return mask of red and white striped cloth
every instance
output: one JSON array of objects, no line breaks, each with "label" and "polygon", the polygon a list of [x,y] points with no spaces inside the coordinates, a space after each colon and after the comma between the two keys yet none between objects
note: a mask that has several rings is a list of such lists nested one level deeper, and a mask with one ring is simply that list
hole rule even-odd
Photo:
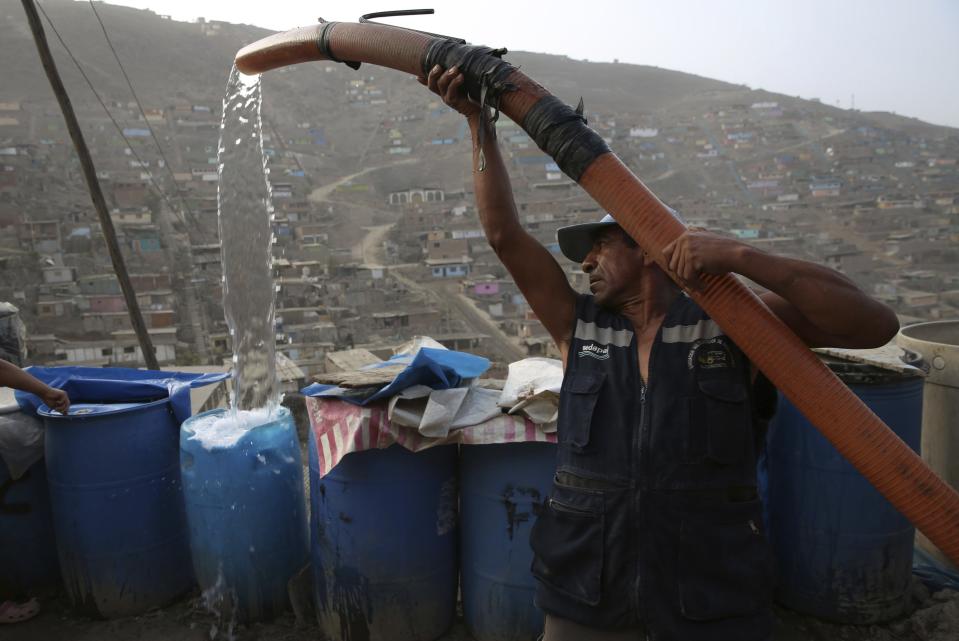
[{"label": "red and white striped cloth", "polygon": [[371,449],[384,449],[396,443],[415,453],[435,446],[455,443],[468,444],[490,444],[524,442],[556,442],[556,434],[543,432],[542,427],[521,416],[505,414],[480,424],[453,431],[445,438],[431,438],[423,436],[415,429],[393,424],[388,419],[386,401],[363,407],[333,399],[306,397],[306,403],[317,448],[320,476],[325,476],[346,454]]}]

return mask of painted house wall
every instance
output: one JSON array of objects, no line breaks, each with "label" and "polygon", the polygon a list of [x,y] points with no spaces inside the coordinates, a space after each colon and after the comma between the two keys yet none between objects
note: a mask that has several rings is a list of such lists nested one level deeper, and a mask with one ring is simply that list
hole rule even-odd
[{"label": "painted house wall", "polygon": [[487,283],[477,283],[472,290],[475,295],[495,295],[499,293],[499,283],[495,282],[491,282]]},{"label": "painted house wall", "polygon": [[433,278],[445,278],[464,277],[469,274],[469,264],[454,264],[452,265],[434,266],[431,271]]},{"label": "painted house wall", "polygon": [[43,269],[43,278],[45,283],[50,284],[57,284],[73,282],[74,278],[72,268],[68,267],[56,267],[56,268]]},{"label": "painted house wall", "polygon": [[90,312],[123,312],[126,308],[123,297],[118,295],[109,295],[107,296],[92,296],[89,298]]}]

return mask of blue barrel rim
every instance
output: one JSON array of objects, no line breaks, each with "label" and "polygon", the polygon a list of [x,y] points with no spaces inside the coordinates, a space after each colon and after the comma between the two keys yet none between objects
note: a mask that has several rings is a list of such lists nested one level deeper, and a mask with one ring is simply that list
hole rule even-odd
[{"label": "blue barrel rim", "polygon": [[[74,403],[66,415],[52,410],[47,404],[42,404],[37,410],[37,414],[46,419],[70,420],[75,421],[89,419],[95,419],[149,409],[165,404],[170,403],[170,397],[139,403]],[[104,411],[90,411],[82,413],[70,413],[74,408],[87,409],[93,406],[112,408]]]},{"label": "blue barrel rim", "polygon": [[[216,408],[188,417],[181,425],[181,434],[195,435],[195,431],[192,428],[192,423],[204,417],[215,415],[223,415],[232,410],[229,408]],[[276,425],[288,417],[292,417],[290,409],[279,404],[269,420],[251,427],[246,431],[251,431],[262,428]],[[230,449],[217,446],[211,450],[224,449]]]}]

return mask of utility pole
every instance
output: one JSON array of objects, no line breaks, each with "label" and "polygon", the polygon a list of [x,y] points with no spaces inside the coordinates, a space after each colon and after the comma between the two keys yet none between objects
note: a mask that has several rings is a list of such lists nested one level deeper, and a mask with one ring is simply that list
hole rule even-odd
[{"label": "utility pole", "polygon": [[132,286],[116,236],[115,230],[98,180],[93,162],[68,95],[60,77],[33,0],[21,0],[46,74],[62,111],[71,137],[78,155],[94,207],[97,213],[113,266],[124,297],[133,328],[136,334],[147,369],[158,370],[159,368],[154,349],[141,314],[134,290]]}]

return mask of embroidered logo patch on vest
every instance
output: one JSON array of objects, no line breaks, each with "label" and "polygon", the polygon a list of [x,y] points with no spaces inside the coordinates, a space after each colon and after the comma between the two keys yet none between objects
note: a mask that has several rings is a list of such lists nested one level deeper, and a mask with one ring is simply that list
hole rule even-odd
[{"label": "embroidered logo patch on vest", "polygon": [[696,341],[691,348],[687,357],[687,364],[689,369],[714,369],[729,368],[735,366],[733,354],[721,336],[713,338]]},{"label": "embroidered logo patch on vest", "polygon": [[609,346],[603,346],[593,343],[589,343],[582,346],[581,350],[577,353],[580,358],[586,356],[601,360],[605,360],[609,359]]}]

